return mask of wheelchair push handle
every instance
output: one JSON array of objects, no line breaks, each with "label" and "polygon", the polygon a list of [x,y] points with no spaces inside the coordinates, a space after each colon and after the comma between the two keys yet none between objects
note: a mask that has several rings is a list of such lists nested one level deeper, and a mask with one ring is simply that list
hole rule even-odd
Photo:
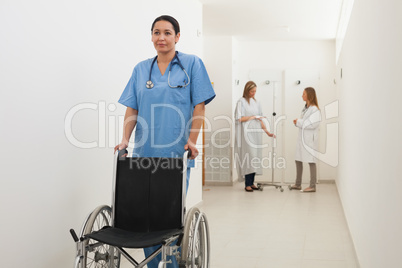
[{"label": "wheelchair push handle", "polygon": [[121,159],[125,159],[123,158],[127,156],[124,156],[128,154],[128,151],[125,149],[118,151],[118,158]]},{"label": "wheelchair push handle", "polygon": [[192,154],[191,150],[189,149],[186,150],[187,154],[187,159],[191,159],[190,158]]}]

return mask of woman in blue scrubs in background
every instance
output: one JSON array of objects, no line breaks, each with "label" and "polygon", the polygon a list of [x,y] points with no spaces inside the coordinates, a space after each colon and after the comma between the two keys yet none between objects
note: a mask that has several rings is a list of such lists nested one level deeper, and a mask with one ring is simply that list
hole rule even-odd
[{"label": "woman in blue scrubs in background", "polygon": [[[202,125],[205,113],[205,107],[215,96],[210,80],[203,62],[197,56],[176,52],[175,46],[180,38],[180,30],[179,23],[173,17],[164,15],[156,18],[151,27],[152,41],[157,53],[155,58],[148,59],[137,64],[127,85],[119,100],[119,102],[127,107],[124,120],[123,137],[121,143],[115,147],[115,151],[124,149],[128,147],[130,137],[135,127],[134,149],[133,156],[148,157],[181,157],[186,149],[191,150],[191,158],[188,167],[194,166],[194,159],[198,154],[196,144],[200,129]],[[149,268],[157,267],[160,260],[160,253],[159,258],[155,258],[148,264]],[[143,249],[147,257],[156,250],[159,246]],[[176,259],[171,257],[172,263],[167,267],[178,267]],[[188,187],[190,170],[187,169],[187,186]]]}]

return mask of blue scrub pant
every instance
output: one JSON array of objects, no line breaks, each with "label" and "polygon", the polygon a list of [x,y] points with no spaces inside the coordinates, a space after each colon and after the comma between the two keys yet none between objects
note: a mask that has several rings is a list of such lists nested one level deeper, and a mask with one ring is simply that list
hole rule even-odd
[{"label": "blue scrub pant", "polygon": [[[161,260],[161,253],[159,253],[156,257],[151,260],[147,265],[148,268],[158,268],[159,263]],[[177,268],[179,267],[176,259],[175,256],[167,256],[167,261],[171,260],[173,262],[166,265],[167,268]],[[155,246],[149,247],[144,249],[145,258],[149,256],[158,249],[161,245],[157,245]],[[187,193],[189,184],[190,172],[190,168],[187,168],[186,188],[186,195]]]}]

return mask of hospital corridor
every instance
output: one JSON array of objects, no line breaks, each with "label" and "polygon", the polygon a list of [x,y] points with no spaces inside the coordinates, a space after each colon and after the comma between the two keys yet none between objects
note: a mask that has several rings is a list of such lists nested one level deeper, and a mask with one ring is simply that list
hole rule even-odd
[{"label": "hospital corridor", "polygon": [[359,267],[357,263],[354,248],[346,222],[335,184],[318,184],[318,190],[314,195],[286,189],[283,193],[272,187],[265,187],[263,191],[257,191],[251,194],[244,191],[239,182],[231,190],[226,187],[204,187],[204,202],[201,208],[205,211],[209,218],[212,241],[212,267],[228,267],[289,268],[293,267],[310,268],[355,268]]},{"label": "hospital corridor", "polygon": [[[211,186],[204,186],[203,191],[204,201],[200,207],[207,216],[210,229],[211,245],[211,267],[228,268],[354,268],[360,267],[357,261],[354,248],[347,225],[335,183],[318,184],[318,192],[313,195],[286,189],[283,193],[273,187],[265,187],[263,191],[257,191],[251,194],[244,191],[241,183],[237,183],[233,187]],[[133,250],[134,255],[140,258],[144,255],[141,250]],[[122,268],[130,267],[130,263],[122,262]]]},{"label": "hospital corridor", "polygon": [[205,268],[402,268],[402,236],[402,104],[402,0],[181,0],[113,1],[85,0],[55,1],[1,0],[0,5],[0,212],[1,216],[0,243],[1,268],[170,268],[174,267]]}]

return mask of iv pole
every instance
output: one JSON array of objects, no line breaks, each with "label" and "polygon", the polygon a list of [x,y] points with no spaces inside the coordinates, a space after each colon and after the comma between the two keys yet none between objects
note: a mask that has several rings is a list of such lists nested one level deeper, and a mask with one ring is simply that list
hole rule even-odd
[{"label": "iv pole", "polygon": [[[272,186],[276,188],[277,189],[279,188],[282,193],[284,190],[281,184],[276,184],[274,180],[275,178],[275,164],[274,160],[275,156],[276,138],[273,141],[271,159],[272,168],[271,166],[272,172],[272,178],[271,183],[257,183],[257,187],[258,187],[260,191],[263,191],[264,186]],[[276,114],[275,109],[276,99],[276,91],[277,81],[273,81],[273,109],[272,117],[273,133],[274,135],[276,132],[276,128],[275,130],[276,124],[276,118],[275,120]],[[266,82],[265,80],[265,84],[269,86],[270,82],[268,79]]]}]

